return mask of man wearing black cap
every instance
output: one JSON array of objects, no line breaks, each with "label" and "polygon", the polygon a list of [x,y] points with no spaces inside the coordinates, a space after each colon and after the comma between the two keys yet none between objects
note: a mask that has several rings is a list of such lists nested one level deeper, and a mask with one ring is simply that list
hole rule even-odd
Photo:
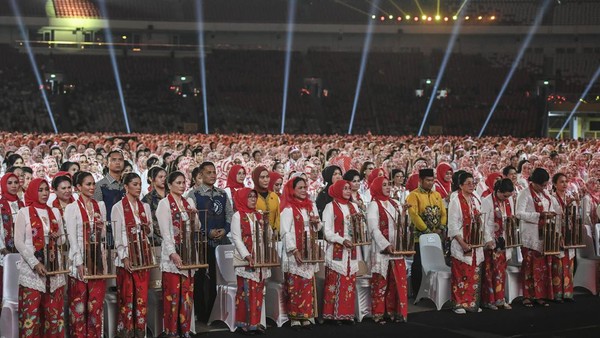
[{"label": "man wearing black cap", "polygon": [[441,196],[438,192],[432,190],[434,183],[434,170],[430,168],[419,170],[419,187],[411,192],[407,197],[406,201],[410,206],[408,210],[411,220],[415,226],[415,247],[416,253],[411,268],[411,280],[413,293],[417,293],[421,283],[422,273],[422,269],[419,245],[419,236],[423,234],[436,233],[440,235],[443,239],[445,235],[447,216],[446,210],[443,204],[443,200]]}]

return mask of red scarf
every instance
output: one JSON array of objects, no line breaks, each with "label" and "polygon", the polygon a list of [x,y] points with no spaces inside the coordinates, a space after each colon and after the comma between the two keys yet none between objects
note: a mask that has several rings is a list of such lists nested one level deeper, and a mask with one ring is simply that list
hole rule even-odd
[{"label": "red scarf", "polygon": [[494,221],[498,228],[495,232],[495,237],[497,238],[503,236],[504,230],[504,226],[503,217],[501,209],[503,207],[506,213],[506,217],[512,217],[512,211],[511,206],[508,199],[501,201],[498,200],[495,193],[492,195],[494,211]]},{"label": "red scarf", "polygon": [[[180,244],[182,229],[181,211],[172,194],[168,194],[167,196],[171,212],[172,222],[174,228],[178,229],[178,231],[174,231],[174,241],[176,245]],[[190,206],[185,198],[181,198],[182,203],[185,210],[183,211],[190,212]]]},{"label": "red scarf", "polygon": [[232,193],[236,190],[244,187],[243,181],[242,183],[237,182],[237,175],[240,170],[244,170],[245,171],[244,167],[240,165],[233,165],[230,170],[227,177],[226,186],[230,188]]},{"label": "red scarf", "polygon": [[[345,230],[344,224],[345,218],[342,211],[340,206],[337,202],[333,202],[334,220],[334,232],[340,236],[344,238]],[[339,261],[343,258],[343,254],[344,246],[338,243],[333,243],[333,260]],[[352,203],[347,203],[351,215],[354,215],[358,212]],[[351,259],[356,259],[356,247],[351,248]]]},{"label": "red scarf", "polygon": [[[259,227],[262,231],[266,231],[263,226],[262,217],[260,213],[256,212],[244,213],[240,212],[240,221],[242,240],[247,250],[250,252],[252,257],[255,258],[253,250],[253,239],[252,228],[250,223],[250,219],[249,215],[253,214],[255,218],[255,222],[257,222]],[[251,271],[255,269],[246,266],[246,270]]]},{"label": "red scarf", "polygon": [[[134,213],[128,200],[126,196],[121,200],[123,206],[125,223],[128,234],[132,228],[137,226],[135,218]],[[135,203],[137,203],[137,211],[141,224],[148,224],[148,218],[145,212],[144,206],[142,202],[136,199]]]},{"label": "red scarf", "polygon": [[[32,231],[32,237],[33,245],[36,251],[41,251],[46,247],[45,240],[44,226],[42,221],[35,207],[29,207],[29,214]],[[48,207],[47,209],[50,223],[50,234],[58,232],[59,227],[58,222],[52,210]],[[50,251],[54,250],[54,246],[52,244],[48,246],[48,250]]]},{"label": "red scarf", "polygon": [[[66,207],[62,207],[58,198],[56,198],[52,203],[52,205],[53,207],[58,209],[62,218],[64,218],[64,211]],[[73,197],[71,196],[68,202],[68,204],[69,204],[75,201]]]},{"label": "red scarf", "polygon": [[[472,209],[463,193],[459,191],[458,196],[459,200],[462,214],[463,222],[463,232],[462,236],[465,240],[470,237],[472,221],[472,217],[478,216],[480,212],[475,208]],[[474,203],[476,198],[472,194],[471,196],[472,206]]]},{"label": "red scarf", "polygon": [[304,250],[303,235],[304,237],[304,219],[300,211],[301,210],[294,206],[291,207],[293,213],[294,229],[296,241],[296,249],[302,253]]},{"label": "red scarf", "polygon": [[[534,207],[536,212],[541,214],[544,210],[543,204],[541,200],[537,194],[534,190],[531,185],[529,187],[532,198],[534,202]],[[539,217],[538,225],[541,227],[544,225],[544,219],[541,217]],[[549,203],[549,205],[551,205],[551,201],[549,197],[543,192],[542,191],[542,195]]]},{"label": "red scarf", "polygon": [[[13,233],[14,227],[14,222],[13,217],[12,210],[10,206],[10,200],[2,196],[0,199],[0,215],[3,226],[5,231],[5,235],[4,242],[6,247],[9,252],[13,253],[17,252],[14,243]],[[24,207],[23,203],[17,198],[18,210]]]},{"label": "red scarf", "polygon": [[448,171],[452,171],[452,167],[448,164],[444,162],[437,165],[436,172],[436,177],[435,181],[436,187],[441,188],[435,190],[441,195],[442,199],[447,197],[451,189],[451,182],[447,182],[445,179],[445,176]]},{"label": "red scarf", "polygon": [[83,228],[84,244],[89,242],[89,240],[93,228],[94,230],[98,223],[102,222],[100,210],[98,203],[93,199],[89,199],[92,201],[93,209],[93,224],[91,224],[87,210],[83,202],[83,198],[79,198],[77,202],[80,212],[82,219],[83,224]]},{"label": "red scarf", "polygon": [[[378,207],[379,217],[379,228],[382,234],[386,239],[386,240],[390,241],[389,234],[389,221],[387,216],[388,212],[385,208],[380,200],[373,200],[377,203]],[[396,210],[397,210],[398,206],[395,201],[394,201],[390,199],[389,201]]]},{"label": "red scarf", "polygon": [[384,201],[390,200],[390,197],[383,194],[383,183],[386,181],[390,182],[384,177],[377,177],[371,182],[370,187],[369,186],[371,196],[373,200]]},{"label": "red scarf", "polygon": [[280,204],[280,211],[283,211],[286,207],[290,207],[300,209],[306,209],[310,213],[313,207],[312,202],[308,198],[302,199],[298,199],[294,194],[294,190],[293,183],[295,179],[290,179],[285,185]]}]

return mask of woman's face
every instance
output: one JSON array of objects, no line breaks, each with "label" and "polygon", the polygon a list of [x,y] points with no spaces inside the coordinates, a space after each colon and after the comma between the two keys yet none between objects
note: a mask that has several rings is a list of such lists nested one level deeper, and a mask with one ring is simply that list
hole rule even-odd
[{"label": "woman's face", "polygon": [[299,199],[305,199],[307,196],[307,187],[305,181],[299,181],[294,189],[294,196]]},{"label": "woman's face", "polygon": [[393,179],[394,183],[395,186],[399,186],[403,184],[404,180],[404,175],[402,172],[398,172],[394,175]]},{"label": "woman's face", "polygon": [[89,171],[89,162],[87,156],[83,155],[81,156],[80,157],[78,163],[79,163],[81,171]]},{"label": "woman's face", "polygon": [[264,190],[268,189],[268,186],[270,181],[269,174],[267,170],[263,170],[260,174],[258,180],[258,184],[260,188]]},{"label": "woman's face", "polygon": [[15,177],[10,177],[7,182],[8,193],[12,195],[16,195],[18,193],[20,185],[19,180],[19,178]]},{"label": "woman's face", "polygon": [[26,171],[23,175],[23,190],[27,190],[28,187],[32,179],[33,179],[33,175],[27,172]]},{"label": "woman's face", "polygon": [[342,179],[342,174],[340,170],[339,169],[335,169],[332,178],[332,184]]},{"label": "woman's face", "polygon": [[468,177],[460,187],[462,192],[470,195],[471,194],[473,193],[475,186],[474,180],[472,177]]},{"label": "woman's face", "polygon": [[559,193],[565,193],[568,187],[568,181],[566,177],[564,176],[560,176],[557,181],[555,185],[556,189]]},{"label": "woman's face", "polygon": [[360,176],[356,175],[352,180],[350,183],[352,193],[353,192],[357,192],[360,188],[360,182],[361,184]]},{"label": "woman's face", "polygon": [[88,198],[92,198],[94,193],[96,184],[94,179],[93,176],[89,175],[84,178],[82,183],[81,185],[77,185],[77,188],[81,194]]},{"label": "woman's face", "polygon": [[133,170],[134,169],[130,166],[125,166],[122,172],[122,175],[124,175],[132,172]]},{"label": "woman's face", "polygon": [[522,172],[523,176],[528,177],[531,173],[532,168],[532,164],[530,163],[524,163],[522,167]]},{"label": "woman's face", "polygon": [[65,202],[68,202],[72,196],[72,186],[70,182],[66,181],[62,181],[58,186],[56,190],[55,191],[58,200]]},{"label": "woman's face", "polygon": [[17,158],[14,163],[13,166],[17,167],[21,167],[24,166],[24,162],[22,158]]},{"label": "woman's face", "polygon": [[181,196],[185,191],[185,177],[183,176],[178,176],[173,182],[169,184],[169,188],[172,193],[178,196]]},{"label": "woman's face", "polygon": [[513,192],[504,192],[496,191],[496,196],[499,201],[504,201],[511,197],[513,194]]},{"label": "woman's face", "polygon": [[136,177],[131,181],[127,184],[125,186],[126,193],[137,199],[138,199],[141,193],[141,179]]},{"label": "woman's face", "polygon": [[244,169],[240,169],[237,173],[236,175],[236,179],[237,183],[243,183],[246,176],[246,173]]},{"label": "woman's face", "polygon": [[24,149],[24,150],[21,155],[25,163],[26,162],[31,158],[31,151],[28,149]]},{"label": "woman's face", "polygon": [[343,198],[347,200],[351,199],[352,191],[350,187],[350,184],[346,184],[343,189],[342,194]]},{"label": "woman's face", "polygon": [[387,179],[383,181],[382,186],[382,191],[384,196],[390,196],[391,188],[391,186],[388,180]]},{"label": "woman's face", "polygon": [[247,207],[251,209],[255,209],[256,208],[257,200],[257,196],[256,192],[253,191],[249,193],[248,198]]},{"label": "woman's face", "polygon": [[282,163],[278,163],[275,168],[275,171],[280,174],[283,175],[284,175],[284,165]]},{"label": "woman's face", "polygon": [[364,177],[367,178],[374,169],[375,168],[373,164],[368,164],[364,172]]},{"label": "woman's face", "polygon": [[283,183],[283,179],[281,178],[280,178],[273,184],[273,188],[275,192],[280,192]]},{"label": "woman's face", "polygon": [[47,166],[49,176],[54,176],[58,171],[58,166],[56,161],[52,160],[48,162],[48,168]]},{"label": "woman's face", "polygon": [[448,170],[445,174],[444,176],[444,180],[447,182],[451,182],[453,173],[452,170]]},{"label": "woman's face", "polygon": [[198,172],[194,179],[195,185],[198,186],[202,183],[202,173],[200,172]]},{"label": "woman's face", "polygon": [[50,191],[48,184],[46,182],[42,182],[39,187],[38,190],[38,202],[45,205],[47,202],[49,197]]},{"label": "woman's face", "polygon": [[79,165],[75,164],[74,164],[69,167],[68,172],[71,176],[72,177],[74,177],[75,173],[79,171]]}]

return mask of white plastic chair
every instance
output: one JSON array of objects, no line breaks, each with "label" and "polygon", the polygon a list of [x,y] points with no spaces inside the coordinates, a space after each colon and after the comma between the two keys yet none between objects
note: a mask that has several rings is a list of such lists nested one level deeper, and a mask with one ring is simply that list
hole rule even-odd
[{"label": "white plastic chair", "polygon": [[366,271],[365,270],[365,274],[356,277],[355,288],[356,295],[355,296],[355,316],[358,322],[362,322],[363,319],[372,315],[371,310],[372,305],[371,292],[371,288],[370,283],[371,275],[367,264],[363,261],[359,261],[359,267],[362,265]]},{"label": "white plastic chair", "polygon": [[14,338],[18,337],[18,302],[19,282],[18,284],[19,273],[17,267],[17,262],[21,260],[21,255],[17,253],[9,254],[4,257],[3,283],[3,294],[0,324],[0,329],[2,338]]},{"label": "white plastic chair", "polygon": [[107,280],[106,285],[107,289],[104,300],[103,310],[104,314],[104,336],[107,338],[113,338],[116,336],[118,307],[117,300],[117,295],[116,291],[112,291],[116,285],[116,279],[112,278]]},{"label": "white plastic chair", "polygon": [[423,275],[419,291],[415,300],[414,304],[417,304],[421,299],[426,298],[430,299],[435,303],[437,310],[440,310],[446,302],[450,300],[451,292],[451,269],[445,263],[444,255],[440,238],[438,234],[424,234],[419,237],[419,244],[421,256]]},{"label": "white plastic chair", "polygon": [[[236,330],[235,323],[235,300],[237,288],[237,281],[233,264],[234,246],[230,244],[228,245],[221,245],[217,246],[215,254],[216,258],[217,270],[216,285],[217,283],[217,295],[208,321],[208,325],[217,320],[225,323],[232,333]],[[262,306],[261,324],[266,327],[265,306]]]},{"label": "white plastic chair", "polygon": [[596,253],[595,248],[598,248],[598,233],[600,233],[600,224],[595,224],[594,229],[596,232],[596,236],[592,236],[592,227],[588,225],[584,225],[584,242],[587,247],[576,250],[577,260],[577,268],[573,282],[574,287],[582,287],[597,295],[600,290],[598,290],[598,267],[600,263],[600,258]]},{"label": "white plastic chair", "polygon": [[505,297],[506,301],[510,304],[517,298],[523,296],[522,283],[522,277],[520,271],[523,260],[522,252],[521,251],[521,247],[515,247],[506,250],[512,250],[511,259],[507,261],[507,267],[505,281]]},{"label": "white plastic chair", "polygon": [[[286,302],[284,295],[284,275],[280,266],[271,268],[271,277],[266,282],[266,293],[264,305],[266,316],[274,321],[278,327],[280,327],[289,320],[287,313]],[[277,249],[279,254],[281,251],[281,242],[278,242]]]}]

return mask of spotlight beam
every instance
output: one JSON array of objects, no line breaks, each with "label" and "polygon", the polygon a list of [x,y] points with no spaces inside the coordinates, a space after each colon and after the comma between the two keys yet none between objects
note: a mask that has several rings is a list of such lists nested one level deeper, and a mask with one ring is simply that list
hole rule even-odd
[{"label": "spotlight beam", "polygon": [[205,64],[204,41],[203,12],[202,0],[196,0],[196,18],[197,22],[198,42],[198,47],[200,66],[200,75],[202,91],[203,114],[205,130],[205,134],[209,134],[208,115],[207,93],[206,84],[206,69]]},{"label": "spotlight beam", "polygon": [[[452,31],[450,39],[448,43],[444,57],[440,66],[434,86],[420,127],[418,134],[418,136],[421,136],[432,107],[434,100],[435,100],[437,91],[442,80],[449,60],[460,32],[464,15],[462,13],[459,18],[454,22]],[[465,0],[464,5],[469,1]]]},{"label": "spotlight beam", "polygon": [[417,7],[420,12],[421,15],[425,15],[425,13],[424,13],[420,4],[418,0],[414,0],[415,3]]},{"label": "spotlight beam", "polygon": [[457,11],[454,16],[458,16],[459,15],[466,4],[468,0],[464,0],[463,2]]},{"label": "spotlight beam", "polygon": [[393,0],[388,0],[390,4],[391,4],[399,11],[405,16],[408,15],[407,12],[403,11]]},{"label": "spotlight beam", "polygon": [[[359,72],[355,93],[352,111],[348,130],[348,134],[352,134],[353,125],[356,113],[359,98],[367,62],[368,60],[368,53],[371,45],[373,28],[374,27],[373,20],[369,20],[368,23],[367,30],[364,41]],[[379,0],[376,0],[371,3],[370,15],[374,15],[376,9],[378,4],[379,4]]]},{"label": "spotlight beam", "polygon": [[339,4],[354,10],[358,12],[367,15],[371,15],[365,11],[362,10],[354,6],[350,5],[346,3],[341,0],[335,0],[335,2]]},{"label": "spotlight beam", "polygon": [[[367,0],[367,4],[368,3],[373,7],[377,9],[383,13],[387,16],[391,15],[392,14],[388,12],[383,9],[376,4],[371,0]],[[374,12],[373,10],[372,12]]]},{"label": "spotlight beam", "polygon": [[19,27],[20,33],[23,39],[23,43],[27,51],[27,54],[38,85],[42,99],[47,110],[49,117],[51,123],[55,134],[57,134],[58,130],[54,119],[52,111],[39,70],[36,62],[35,57],[30,45],[23,20],[22,21],[21,13],[16,0],[11,0],[11,4],[15,18]]},{"label": "spotlight beam", "polygon": [[101,14],[105,21],[105,25],[104,30],[106,39],[108,43],[108,49],[115,79],[118,91],[123,115],[126,127],[127,133],[131,133],[131,131],[127,112],[125,102],[120,76],[115,50],[114,50],[112,34],[106,4],[106,0],[98,0],[99,7]]},{"label": "spotlight beam", "polygon": [[512,65],[512,66],[490,111],[482,127],[478,136],[481,137],[483,134],[497,107],[517,68],[524,54],[526,49],[529,45],[539,27],[548,7],[552,0],[545,0],[538,12],[536,16],[535,20],[533,24],[530,28],[525,40],[523,42],[516,58]]},{"label": "spotlight beam", "polygon": [[283,98],[282,115],[281,130],[281,134],[284,134],[285,128],[285,124],[287,105],[288,91],[290,70],[291,66],[291,62],[293,39],[293,33],[295,16],[296,8],[296,0],[290,0],[288,3],[288,14],[287,37],[286,45],[285,68],[284,79]]},{"label": "spotlight beam", "polygon": [[437,0],[437,8],[436,15],[439,16],[440,14],[440,0]]},{"label": "spotlight beam", "polygon": [[588,84],[580,98],[571,112],[569,116],[561,128],[559,132],[556,137],[556,139],[559,139],[563,132],[565,128],[566,128],[581,104],[590,91],[600,75],[600,66],[599,66],[593,76],[591,80]]}]

